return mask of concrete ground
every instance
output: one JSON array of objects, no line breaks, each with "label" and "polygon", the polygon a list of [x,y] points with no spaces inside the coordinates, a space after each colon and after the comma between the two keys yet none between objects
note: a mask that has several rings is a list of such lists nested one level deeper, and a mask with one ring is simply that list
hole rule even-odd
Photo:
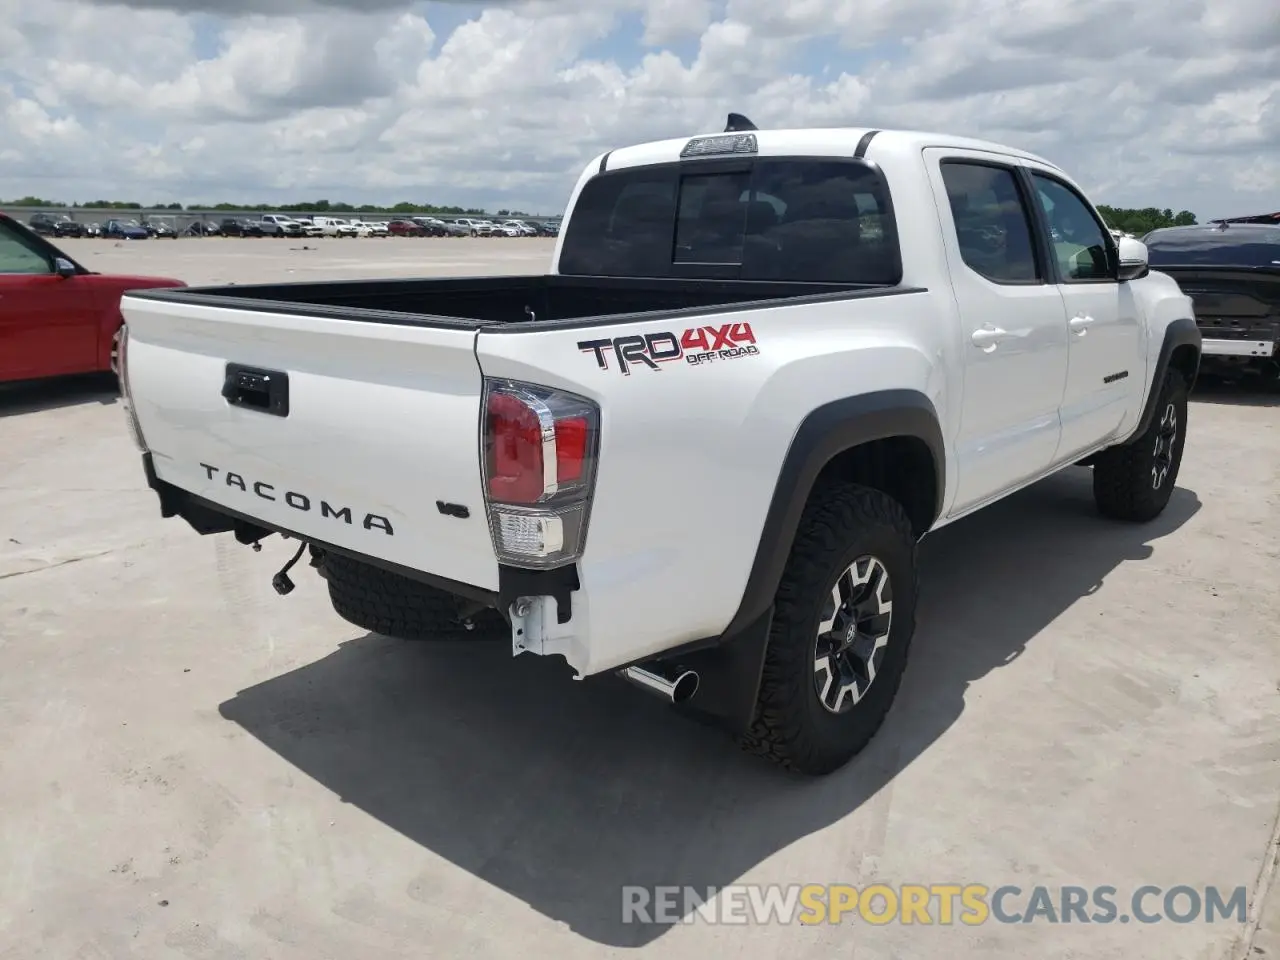
[{"label": "concrete ground", "polygon": [[[109,385],[91,380],[0,390],[0,955],[4,960],[156,958],[275,960],[452,957],[786,957],[1155,960],[1280,957],[1280,915],[1259,918],[1280,801],[1280,426],[1278,399],[1222,388],[1197,395],[1180,483],[1166,514],[1148,526],[1113,525],[1093,514],[1087,471],[1068,471],[937,534],[923,544],[923,605],[909,674],[887,725],[862,758],[832,777],[807,782],[783,775],[612,677],[576,685],[560,663],[510,656],[504,644],[406,644],[362,633],[331,613],[321,581],[300,567],[296,593],[280,599],[268,584],[290,549],[274,540],[258,555],[225,536],[199,538],[179,520],[162,522]],[[1114,886],[1121,906],[1140,885],[1248,888],[1251,923],[897,925],[799,926],[623,925],[620,888],[624,885],[872,882]],[[338,241],[208,240],[66,243],[67,250],[97,269],[176,275],[194,282],[425,273],[537,272],[551,253],[546,240]]]}]

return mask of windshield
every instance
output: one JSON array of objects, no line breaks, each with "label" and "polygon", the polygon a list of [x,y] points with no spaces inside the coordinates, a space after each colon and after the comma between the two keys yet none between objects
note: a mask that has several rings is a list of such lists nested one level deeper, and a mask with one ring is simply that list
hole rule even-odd
[{"label": "windshield", "polygon": [[647,166],[597,175],[586,184],[577,201],[564,236],[559,271],[567,275],[691,277],[893,285],[901,280],[901,260],[887,183],[877,169],[859,161],[834,158],[762,158],[747,163],[709,168],[690,163]]},{"label": "windshield", "polygon": [[1159,229],[1147,234],[1142,241],[1147,245],[1149,265],[1157,269],[1163,266],[1280,267],[1280,227],[1268,226],[1234,225],[1225,228],[1217,227],[1175,228]]}]

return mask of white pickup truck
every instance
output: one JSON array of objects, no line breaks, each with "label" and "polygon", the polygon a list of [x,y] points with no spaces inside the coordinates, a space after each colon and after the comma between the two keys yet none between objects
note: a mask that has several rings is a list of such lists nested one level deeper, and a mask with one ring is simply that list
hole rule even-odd
[{"label": "white pickup truck", "polygon": [[[579,678],[617,672],[678,704],[722,721],[750,749],[806,774],[830,773],[861,751],[882,723],[901,681],[915,624],[917,542],[927,534],[1069,465],[1090,465],[1099,512],[1118,521],[1149,521],[1165,508],[1178,475],[1202,344],[1189,300],[1167,276],[1149,270],[1141,242],[1115,238],[1072,180],[1048,160],[992,143],[932,134],[855,129],[759,130],[736,114],[724,132],[621,148],[593,159],[578,180],[547,275],[318,282],[139,291],[124,297],[123,393],[147,478],[165,516],[181,516],[200,534],[227,532],[249,545],[277,531],[308,547],[339,615],[371,631],[405,638],[508,634],[515,653],[563,656]],[[281,593],[291,590],[286,567],[274,580]]]}]

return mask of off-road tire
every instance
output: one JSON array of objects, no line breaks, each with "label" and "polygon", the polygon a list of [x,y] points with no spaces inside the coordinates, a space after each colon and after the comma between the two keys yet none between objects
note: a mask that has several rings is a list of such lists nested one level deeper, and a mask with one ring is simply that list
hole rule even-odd
[{"label": "off-road tire", "polygon": [[[1186,382],[1177,370],[1168,370],[1161,385],[1154,415],[1146,430],[1126,444],[1106,449],[1097,456],[1093,468],[1093,489],[1096,505],[1101,514],[1112,519],[1139,522],[1151,521],[1165,509],[1175,487],[1185,443],[1188,418],[1188,392]],[[1156,483],[1159,451],[1158,442],[1167,427],[1167,416],[1173,414],[1176,433],[1172,441],[1169,465],[1161,482]]]},{"label": "off-road tire", "polygon": [[487,609],[470,618],[475,628],[468,630],[458,619],[460,600],[453,595],[372,565],[332,553],[325,553],[321,574],[326,578],[331,604],[340,617],[357,626],[387,636],[411,641],[474,639],[494,639],[510,636],[510,629],[497,610]]},{"label": "off-road tire", "polygon": [[[839,769],[866,747],[883,723],[901,683],[914,630],[918,579],[916,541],[909,519],[899,503],[880,491],[852,484],[839,484],[815,493],[806,507],[778,589],[754,721],[740,741],[745,749],[801,774],[824,775]],[[815,689],[815,647],[822,610],[839,575],[859,557],[877,557],[890,577],[893,605],[888,644],[874,678],[862,698],[846,713],[837,715],[824,708]]]}]

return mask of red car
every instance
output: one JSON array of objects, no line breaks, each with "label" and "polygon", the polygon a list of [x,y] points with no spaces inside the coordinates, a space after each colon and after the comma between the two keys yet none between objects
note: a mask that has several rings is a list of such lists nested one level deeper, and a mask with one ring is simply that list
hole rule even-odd
[{"label": "red car", "polygon": [[0,212],[0,382],[115,370],[119,331],[122,323],[119,305],[122,293],[130,289],[186,286],[182,281],[166,278],[98,274],[78,264],[57,247],[14,218]]},{"label": "red car", "polygon": [[426,230],[420,225],[412,221],[404,220],[393,220],[388,225],[388,234],[396,236],[412,236],[421,237],[426,235]]}]

